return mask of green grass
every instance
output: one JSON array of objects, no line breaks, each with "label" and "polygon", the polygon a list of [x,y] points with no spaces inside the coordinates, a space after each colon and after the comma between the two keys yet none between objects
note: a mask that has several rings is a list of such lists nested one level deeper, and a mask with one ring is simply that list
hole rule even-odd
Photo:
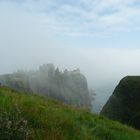
[{"label": "green grass", "polygon": [[[19,112],[20,110],[20,115],[18,116],[18,120],[20,120],[19,116],[20,117],[23,118],[27,121],[27,125],[25,129],[27,129],[30,131],[30,135],[29,139],[40,140],[140,140],[140,132],[136,130],[125,125],[123,125],[117,122],[109,120],[101,116],[96,115],[89,112],[85,110],[75,109],[76,108],[61,103],[57,101],[47,97],[43,97],[36,95],[24,93],[20,93],[10,89],[6,87],[0,87],[0,110],[3,112],[7,112],[7,114],[9,114],[14,111],[16,107]],[[3,134],[1,132],[3,132],[0,127],[0,139]],[[17,116],[13,114],[13,117],[14,115],[16,120]],[[14,140],[16,140],[19,138],[14,138]],[[24,139],[22,138],[24,137],[20,138],[18,139]],[[17,114],[16,111],[15,114]]]},{"label": "green grass", "polygon": [[101,112],[101,114],[113,120],[116,120],[128,125],[132,126],[140,130],[140,76],[126,76],[121,80],[115,89],[112,95],[109,99],[108,101],[103,108]]}]

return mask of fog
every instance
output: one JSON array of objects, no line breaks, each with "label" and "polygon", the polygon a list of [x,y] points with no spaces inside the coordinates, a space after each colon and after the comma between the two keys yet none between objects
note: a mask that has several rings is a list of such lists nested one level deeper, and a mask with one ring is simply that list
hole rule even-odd
[{"label": "fog", "polygon": [[66,68],[72,70],[70,69],[80,68],[81,72],[87,77],[88,81],[89,88],[94,89],[96,94],[96,98],[95,102],[102,106],[106,101],[107,99],[112,93],[115,87],[118,83],[120,79],[127,75],[140,75],[140,67],[139,63],[140,57],[140,50],[117,49],[105,48],[100,49],[96,48],[76,48],[65,46],[67,47],[54,46],[50,46],[48,45],[36,47],[34,46],[33,48],[28,45],[26,47],[22,47],[16,48],[12,47],[7,48],[3,48],[3,51],[0,52],[0,55],[2,59],[0,59],[0,73],[2,74],[12,72],[23,69],[24,70],[38,69],[39,65],[45,64],[48,63],[52,63],[56,66],[57,66],[62,70]]},{"label": "fog", "polygon": [[[122,38],[117,35],[99,34],[80,36],[82,35],[74,32],[69,34],[64,29],[59,27],[55,24],[52,31],[51,26],[45,25],[48,23],[48,19],[44,14],[40,14],[36,12],[28,10],[23,10],[23,7],[18,6],[8,2],[9,3],[0,3],[0,43],[0,74],[10,73],[19,70],[34,70],[38,69],[39,65],[50,63],[52,63],[56,66],[60,67],[62,70],[66,68],[72,70],[70,69],[80,68],[81,72],[87,77],[88,81],[89,88],[94,89],[96,94],[95,104],[101,105],[100,109],[105,102],[112,93],[115,87],[118,83],[120,79],[127,75],[140,75],[140,49],[138,48],[139,42],[138,40],[134,39],[131,35],[127,38],[126,36]],[[132,41],[129,42],[130,37],[132,37]],[[54,27],[58,28],[54,32]],[[114,38],[110,37],[113,36]]]}]

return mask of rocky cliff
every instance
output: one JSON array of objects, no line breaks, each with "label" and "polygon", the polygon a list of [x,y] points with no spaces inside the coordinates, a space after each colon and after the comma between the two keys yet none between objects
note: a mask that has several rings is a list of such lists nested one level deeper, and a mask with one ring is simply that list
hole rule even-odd
[{"label": "rocky cliff", "polygon": [[80,73],[80,70],[78,69],[71,71],[66,70],[62,72],[52,64],[48,64],[40,66],[39,70],[35,71],[26,72],[20,71],[12,74],[4,75],[0,76],[0,82],[4,85],[8,86],[17,90],[20,91],[29,92],[27,91],[32,92],[30,91],[44,95],[50,96],[57,99],[69,104],[73,105],[77,107],[81,107],[90,109],[91,107],[91,102],[88,88],[87,81],[84,75]]}]

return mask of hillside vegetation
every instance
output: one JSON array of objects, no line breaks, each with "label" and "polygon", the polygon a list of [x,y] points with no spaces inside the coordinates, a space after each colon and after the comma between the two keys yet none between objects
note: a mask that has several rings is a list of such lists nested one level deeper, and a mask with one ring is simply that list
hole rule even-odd
[{"label": "hillside vegetation", "polygon": [[125,123],[129,125],[133,126],[139,129],[140,129],[140,76],[127,76],[121,80],[119,84],[116,88],[113,94],[110,98],[106,104],[103,108],[101,112],[104,116],[106,116],[111,119],[121,121],[119,122]]},{"label": "hillside vegetation", "polygon": [[140,140],[140,132],[134,129],[121,124],[117,122],[111,121],[101,116],[95,115],[85,110],[75,109],[76,108],[61,103],[51,98],[27,93],[16,92],[16,91],[9,88],[0,86],[0,140],[24,140],[28,139],[39,140]]}]

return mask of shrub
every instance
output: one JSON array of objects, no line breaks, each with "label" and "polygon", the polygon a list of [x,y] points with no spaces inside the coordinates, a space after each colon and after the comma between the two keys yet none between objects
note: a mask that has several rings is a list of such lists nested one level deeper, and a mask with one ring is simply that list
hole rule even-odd
[{"label": "shrub", "polygon": [[14,105],[14,110],[13,107],[11,112],[11,110],[7,111],[4,111],[4,109],[0,109],[0,139],[3,140],[26,140],[30,138],[31,136],[31,131],[28,127],[27,123],[28,123],[26,119],[23,116],[22,118],[22,114],[21,112],[16,105],[15,107]]}]

